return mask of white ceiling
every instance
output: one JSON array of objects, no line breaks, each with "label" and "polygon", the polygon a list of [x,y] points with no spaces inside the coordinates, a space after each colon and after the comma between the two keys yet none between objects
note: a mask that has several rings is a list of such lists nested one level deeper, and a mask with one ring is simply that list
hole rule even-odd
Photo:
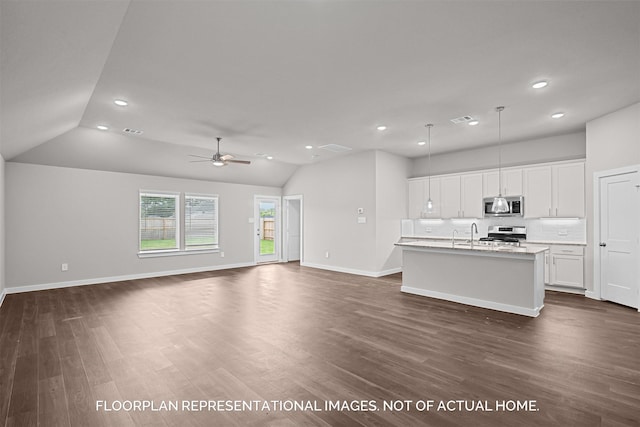
[{"label": "white ceiling", "polygon": [[[424,156],[426,149],[415,143],[426,138],[425,122],[434,122],[432,152],[436,154],[497,143],[497,105],[503,105],[503,142],[520,141],[585,130],[585,122],[640,100],[640,1],[375,1],[71,1],[37,1],[2,1],[0,8],[0,151],[6,160],[95,169],[281,186],[299,165],[325,160],[340,155],[304,145],[340,144],[358,151],[378,149],[408,157]],[[189,154],[211,155],[218,135],[223,137],[222,151],[253,162],[250,166],[232,165],[218,169],[207,163],[189,163]],[[450,119],[468,114],[481,121],[477,127],[450,123]],[[536,91],[530,84],[548,78],[549,87]],[[142,136],[123,135],[122,128],[143,129]],[[113,105],[114,98],[125,98],[130,104],[125,108]],[[567,114],[558,121],[549,117],[558,110]],[[96,124],[108,124],[110,131],[97,131]],[[382,133],[374,128],[380,123],[390,127]],[[274,156],[272,161],[256,156],[256,152]]]}]

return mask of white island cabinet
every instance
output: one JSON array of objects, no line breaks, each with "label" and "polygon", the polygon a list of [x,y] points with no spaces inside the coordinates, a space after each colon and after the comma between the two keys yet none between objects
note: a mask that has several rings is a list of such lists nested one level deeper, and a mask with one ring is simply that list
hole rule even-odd
[{"label": "white island cabinet", "polygon": [[504,247],[500,249],[477,244],[473,246],[457,243],[453,245],[449,242],[414,241],[396,243],[403,251],[402,292],[445,300],[537,318],[544,303],[544,255],[548,248],[544,247]]}]

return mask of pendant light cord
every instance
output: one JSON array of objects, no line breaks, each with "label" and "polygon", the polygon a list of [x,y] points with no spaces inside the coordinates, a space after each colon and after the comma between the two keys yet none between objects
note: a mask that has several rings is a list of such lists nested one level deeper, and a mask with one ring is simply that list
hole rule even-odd
[{"label": "pendant light cord", "polygon": [[502,185],[501,164],[501,109],[498,110],[499,118],[499,196],[501,196]]},{"label": "pendant light cord", "polygon": [[428,197],[429,201],[430,199],[430,192],[431,172],[431,166],[430,168],[431,159],[430,161],[431,155],[431,128],[434,124],[427,124],[428,132]]}]

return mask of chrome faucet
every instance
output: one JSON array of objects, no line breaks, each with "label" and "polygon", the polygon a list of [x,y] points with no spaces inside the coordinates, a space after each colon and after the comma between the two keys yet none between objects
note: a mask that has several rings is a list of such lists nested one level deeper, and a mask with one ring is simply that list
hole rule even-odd
[{"label": "chrome faucet", "polygon": [[452,242],[452,247],[456,246],[455,245],[455,236],[458,232],[455,228],[452,233],[452,239],[451,244]]},{"label": "chrome faucet", "polygon": [[474,240],[474,229],[475,227],[475,232],[478,233],[478,230],[477,225],[475,222],[471,224],[471,246],[473,246]]}]

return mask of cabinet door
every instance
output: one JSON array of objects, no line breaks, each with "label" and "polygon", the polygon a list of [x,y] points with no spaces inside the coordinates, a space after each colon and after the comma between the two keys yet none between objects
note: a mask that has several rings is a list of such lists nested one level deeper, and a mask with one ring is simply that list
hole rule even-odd
[{"label": "cabinet door", "polygon": [[523,184],[522,169],[510,169],[506,170],[503,170],[502,182],[503,184],[503,195],[508,196],[519,196],[523,195]]},{"label": "cabinet door", "polygon": [[490,171],[483,173],[483,197],[496,197],[498,194],[499,182],[499,178],[498,171],[496,170],[494,171]]},{"label": "cabinet door", "polygon": [[408,217],[413,219],[421,217],[421,212],[423,208],[425,202],[424,197],[424,179],[418,180],[412,180],[408,181]]},{"label": "cabinet door", "polygon": [[552,193],[551,166],[540,166],[542,167],[523,168],[523,174],[524,212],[526,218],[532,218],[547,217],[551,216]]},{"label": "cabinet door", "polygon": [[[523,186],[522,169],[507,169],[502,171],[502,196],[519,196],[523,195]],[[494,197],[498,195],[499,191],[499,175],[497,170],[483,173],[483,197]]]},{"label": "cabinet door", "polygon": [[440,193],[440,178],[433,178],[432,176],[430,184],[428,177],[424,182],[424,194],[423,198],[425,205],[429,197],[429,192],[433,203],[433,213],[428,213],[423,217],[430,218],[441,218],[441,205],[442,205]]},{"label": "cabinet door", "polygon": [[461,176],[461,216],[467,218],[483,218],[483,213],[482,199],[483,195],[483,173],[477,173],[475,174],[466,174]]},{"label": "cabinet door", "polygon": [[553,166],[554,211],[552,215],[562,217],[584,217],[585,213],[584,162],[559,165]]},{"label": "cabinet door", "polygon": [[547,285],[551,284],[550,279],[550,255],[549,251],[546,251],[544,257],[545,261],[544,278],[544,283]]},{"label": "cabinet door", "polygon": [[456,218],[460,216],[461,205],[460,202],[461,197],[460,176],[456,174],[456,176],[441,177],[440,185],[441,215],[444,218]]},{"label": "cabinet door", "polygon": [[551,254],[552,264],[551,275],[552,285],[580,288],[584,288],[583,275],[583,257],[581,256]]}]

